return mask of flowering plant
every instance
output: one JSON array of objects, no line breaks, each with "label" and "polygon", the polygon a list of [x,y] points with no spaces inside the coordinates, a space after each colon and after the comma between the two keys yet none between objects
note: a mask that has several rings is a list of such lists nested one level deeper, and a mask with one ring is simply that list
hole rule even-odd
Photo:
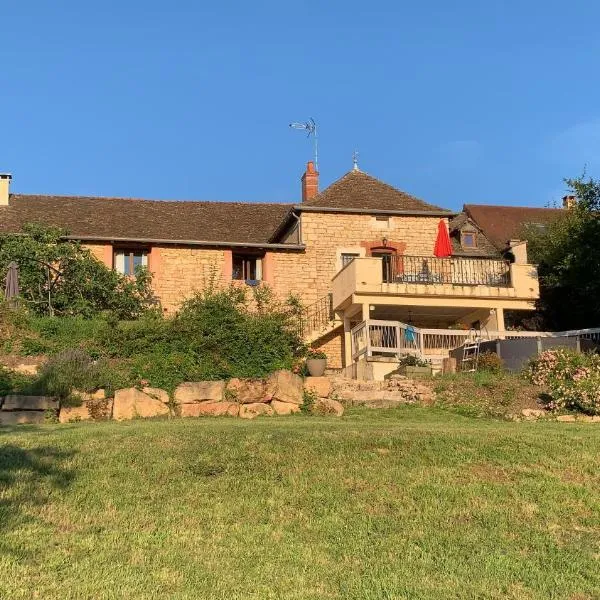
[{"label": "flowering plant", "polygon": [[531,361],[526,370],[526,375],[531,382],[537,385],[546,386],[550,389],[550,396],[547,402],[547,407],[552,410],[568,409],[581,411],[590,414],[600,414],[600,356],[593,353],[586,354],[563,348],[544,351]]},{"label": "flowering plant", "polygon": [[327,357],[326,353],[325,352],[316,350],[312,348],[309,348],[307,352],[306,357],[308,359],[326,359]]}]

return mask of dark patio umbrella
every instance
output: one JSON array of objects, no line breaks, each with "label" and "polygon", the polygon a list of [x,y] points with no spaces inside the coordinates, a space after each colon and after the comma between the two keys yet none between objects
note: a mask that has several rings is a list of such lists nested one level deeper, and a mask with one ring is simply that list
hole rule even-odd
[{"label": "dark patio umbrella", "polygon": [[17,302],[16,299],[19,294],[19,275],[18,264],[13,261],[8,265],[8,269],[5,281],[5,297],[11,307],[15,307]]}]

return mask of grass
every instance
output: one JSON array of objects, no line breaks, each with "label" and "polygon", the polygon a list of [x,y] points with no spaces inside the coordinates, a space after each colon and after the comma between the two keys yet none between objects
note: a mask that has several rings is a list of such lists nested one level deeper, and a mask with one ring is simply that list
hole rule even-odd
[{"label": "grass", "polygon": [[350,410],[343,419],[313,417],[265,418],[250,422],[235,419],[159,420],[0,429],[0,598],[78,599],[83,598],[342,599],[598,599],[600,586],[600,426],[548,422],[516,423],[470,418],[438,409],[405,407],[386,411]]}]

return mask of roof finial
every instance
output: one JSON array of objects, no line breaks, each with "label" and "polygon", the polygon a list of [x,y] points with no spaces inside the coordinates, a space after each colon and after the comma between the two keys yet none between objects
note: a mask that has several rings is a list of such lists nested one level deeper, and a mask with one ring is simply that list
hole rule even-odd
[{"label": "roof finial", "polygon": [[358,166],[358,158],[359,154],[358,151],[355,150],[353,153],[353,171],[360,171],[359,167]]}]

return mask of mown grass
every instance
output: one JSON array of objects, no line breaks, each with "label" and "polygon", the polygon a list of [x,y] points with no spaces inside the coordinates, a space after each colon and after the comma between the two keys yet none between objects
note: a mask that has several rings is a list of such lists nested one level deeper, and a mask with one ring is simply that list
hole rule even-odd
[{"label": "mown grass", "polygon": [[78,599],[82,598],[343,599],[501,599],[598,598],[600,589],[600,426],[544,422],[514,423],[469,418],[437,409],[407,407],[385,411],[350,410],[343,419],[309,417],[267,418],[249,422],[232,419],[141,421],[0,429],[0,598]]}]

